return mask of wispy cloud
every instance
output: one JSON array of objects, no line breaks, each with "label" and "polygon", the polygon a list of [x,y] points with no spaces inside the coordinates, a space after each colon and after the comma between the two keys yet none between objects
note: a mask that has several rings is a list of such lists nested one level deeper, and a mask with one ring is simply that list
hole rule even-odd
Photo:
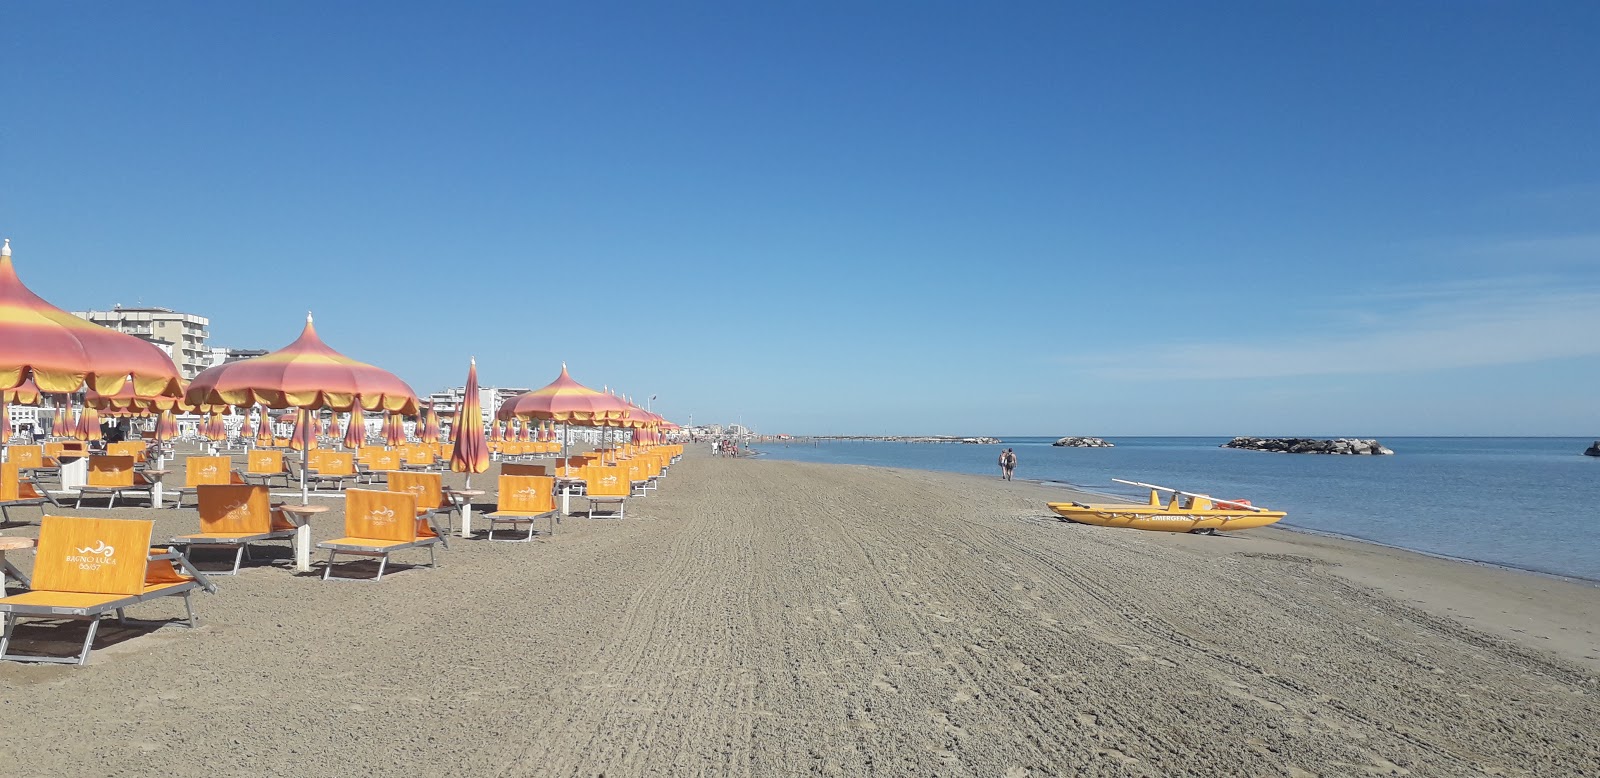
[{"label": "wispy cloud", "polygon": [[1384,292],[1370,297],[1361,317],[1312,312],[1301,314],[1323,318],[1324,334],[1277,338],[1159,344],[1128,353],[1073,360],[1093,377],[1126,380],[1179,380],[1378,374],[1458,368],[1515,365],[1560,358],[1600,355],[1600,290],[1554,287],[1522,280],[1512,282],[1451,284],[1430,288]]}]

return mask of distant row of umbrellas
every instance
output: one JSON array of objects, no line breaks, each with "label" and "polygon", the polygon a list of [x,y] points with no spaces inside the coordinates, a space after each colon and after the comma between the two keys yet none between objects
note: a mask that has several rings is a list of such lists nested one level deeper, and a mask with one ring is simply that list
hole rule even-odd
[{"label": "distant row of umbrellas", "polygon": [[[119,415],[158,415],[156,438],[169,439],[176,434],[175,413],[209,414],[201,435],[217,441],[225,437],[222,412],[227,408],[261,408],[251,436],[259,442],[275,442],[267,409],[295,409],[297,418],[290,444],[303,450],[315,445],[317,413],[324,409],[351,414],[341,443],[353,448],[365,441],[365,412],[385,413],[384,439],[391,446],[406,442],[401,416],[418,416],[418,437],[427,442],[437,441],[441,422],[431,407],[422,406],[415,392],[396,375],[339,353],[319,339],[309,313],[302,334],[290,345],[260,357],[211,367],[185,386],[168,356],[149,342],[93,324],[49,304],[22,284],[13,267],[9,239],[0,250],[0,385],[6,403],[38,403],[41,395],[84,393],[84,411],[74,422],[84,435],[98,435],[97,412]],[[492,435],[531,435],[532,425],[561,424],[634,430],[635,440],[653,443],[670,422],[609,392],[590,389],[571,378],[564,364],[558,378],[546,387],[520,395],[500,406]],[[485,472],[490,464],[479,393],[475,359],[469,367],[466,390],[452,426],[452,470],[469,474]],[[0,412],[0,424],[9,424],[9,416]]]}]

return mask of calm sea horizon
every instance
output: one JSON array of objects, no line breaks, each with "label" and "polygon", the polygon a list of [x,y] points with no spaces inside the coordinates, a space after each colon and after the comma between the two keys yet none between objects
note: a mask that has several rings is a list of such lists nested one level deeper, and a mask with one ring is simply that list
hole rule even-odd
[{"label": "calm sea horizon", "polygon": [[1005,437],[1000,445],[866,441],[769,442],[756,447],[767,456],[785,460],[894,467],[998,476],[997,457],[1008,446],[1018,453],[1018,479],[1059,483],[1081,489],[1143,499],[1143,491],[1111,482],[1116,477],[1242,500],[1289,512],[1283,524],[1429,553],[1600,582],[1600,520],[1591,504],[1600,479],[1600,459],[1581,455],[1593,438],[1419,437],[1375,437],[1397,453],[1393,456],[1290,455],[1219,448],[1226,437],[1112,437],[1113,449],[1083,449],[1051,446],[1059,436]]}]

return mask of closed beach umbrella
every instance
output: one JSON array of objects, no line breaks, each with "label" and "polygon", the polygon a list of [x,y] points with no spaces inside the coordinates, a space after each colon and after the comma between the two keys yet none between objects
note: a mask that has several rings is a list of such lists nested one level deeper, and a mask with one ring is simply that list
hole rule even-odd
[{"label": "closed beach umbrella", "polygon": [[354,406],[348,419],[342,442],[345,447],[353,450],[359,448],[365,441],[365,422],[364,413],[359,404]]},{"label": "closed beach umbrella", "polygon": [[256,434],[254,424],[248,412],[244,415],[244,419],[239,431],[239,436],[242,440],[254,438]]},{"label": "closed beach umbrella", "polygon": [[491,463],[484,433],[482,411],[479,397],[477,373],[474,358],[469,368],[465,395],[457,411],[452,430],[454,444],[451,460],[451,471],[467,474],[467,487],[470,488],[472,474],[485,472]]},{"label": "closed beach umbrella", "polygon": [[[309,313],[302,334],[292,344],[263,356],[208,368],[193,380],[185,396],[191,402],[242,404],[258,403],[271,408],[292,408],[315,411],[325,408],[342,413],[361,405],[365,410],[393,413],[416,413],[419,407],[416,393],[394,374],[337,352],[320,340]],[[310,429],[313,419],[298,417],[295,436],[302,451],[315,446],[315,433]],[[302,504],[309,501],[308,485],[301,479]],[[302,474],[308,457],[302,452]]]},{"label": "closed beach umbrella", "polygon": [[431,404],[423,408],[416,422],[415,433],[419,442],[425,444],[431,444],[437,441],[437,422]]},{"label": "closed beach umbrella", "polygon": [[155,427],[155,439],[159,442],[169,442],[177,437],[178,429],[174,412],[170,409],[161,411]]},{"label": "closed beach umbrella", "polygon": [[93,406],[86,406],[82,408],[80,417],[82,433],[82,439],[86,441],[98,441],[103,439],[98,411]]},{"label": "closed beach umbrella", "polygon": [[403,426],[403,415],[395,413],[387,414],[383,431],[386,444],[391,447],[403,446],[406,442],[406,437]]},{"label": "closed beach umbrella", "polygon": [[317,447],[317,437],[315,433],[315,421],[310,411],[303,409],[297,409],[294,423],[290,438],[291,449],[304,452]]},{"label": "closed beach umbrella", "polygon": [[273,424],[267,408],[263,406],[257,406],[258,412],[258,427],[256,431],[256,444],[260,447],[271,447],[276,443],[273,431]]}]

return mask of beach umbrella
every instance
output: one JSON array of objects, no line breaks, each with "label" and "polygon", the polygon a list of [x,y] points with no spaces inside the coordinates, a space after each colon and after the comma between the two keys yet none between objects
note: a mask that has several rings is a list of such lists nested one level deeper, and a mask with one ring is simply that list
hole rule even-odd
[{"label": "beach umbrella", "polygon": [[[186,394],[188,401],[239,404],[259,403],[271,408],[292,408],[315,411],[325,408],[341,413],[359,406],[366,410],[393,413],[417,413],[418,396],[407,384],[392,373],[341,354],[324,343],[317,334],[309,313],[302,333],[292,344],[263,356],[216,366],[205,370],[193,380]],[[309,501],[309,491],[303,475],[308,458],[307,449],[315,446],[315,434],[310,428],[312,420],[302,417],[297,419],[296,438],[307,436],[298,447],[302,452],[301,504]]]},{"label": "beach umbrella", "polygon": [[178,430],[175,416],[173,411],[169,409],[161,411],[155,427],[155,439],[159,442],[168,442],[177,437]]},{"label": "beach umbrella", "polygon": [[406,442],[406,437],[403,426],[403,418],[402,414],[391,413],[386,416],[383,432],[386,445],[390,447],[403,446]]},{"label": "beach umbrella", "polygon": [[103,439],[98,410],[91,406],[86,405],[81,409],[80,421],[82,432],[82,439],[86,441],[99,441]]},{"label": "beach umbrella", "polygon": [[255,427],[250,415],[246,412],[239,431],[239,436],[242,440],[254,438],[256,435]]},{"label": "beach umbrella", "polygon": [[263,406],[256,406],[258,413],[258,424],[256,432],[256,446],[261,447],[270,447],[276,444],[273,428],[273,424],[267,408]]},{"label": "beach umbrella", "polygon": [[437,443],[439,438],[439,417],[430,403],[424,410],[417,434],[420,442],[427,444]]},{"label": "beach umbrella", "polygon": [[342,442],[345,447],[354,450],[359,448],[365,441],[366,434],[364,412],[358,405],[353,407],[346,426]]},{"label": "beach umbrella", "polygon": [[485,472],[491,463],[484,434],[482,413],[479,395],[475,358],[470,365],[465,394],[456,414],[455,421],[452,427],[453,450],[451,458],[451,471],[467,474],[467,488],[471,488],[471,474]]},{"label": "beach umbrella", "polygon": [[291,448],[305,453],[312,449],[317,448],[317,437],[315,429],[315,419],[311,416],[311,412],[303,408],[297,409],[293,426],[290,437]]},{"label": "beach umbrella", "polygon": [[38,390],[50,393],[72,393],[86,387],[102,394],[114,394],[130,381],[141,395],[178,395],[181,390],[176,364],[161,349],[143,340],[95,324],[49,304],[26,287],[20,280],[12,263],[8,239],[0,249],[0,389],[18,388],[31,378]]},{"label": "beach umbrella", "polygon": [[502,419],[517,418],[547,420],[570,424],[597,426],[610,422],[621,422],[626,420],[628,412],[626,404],[615,396],[583,386],[571,378],[564,363],[557,379],[543,388],[521,394],[502,404],[497,415]]},{"label": "beach umbrella", "polygon": [[41,399],[43,395],[31,378],[18,386],[0,391],[0,396],[5,404],[37,405]]}]

